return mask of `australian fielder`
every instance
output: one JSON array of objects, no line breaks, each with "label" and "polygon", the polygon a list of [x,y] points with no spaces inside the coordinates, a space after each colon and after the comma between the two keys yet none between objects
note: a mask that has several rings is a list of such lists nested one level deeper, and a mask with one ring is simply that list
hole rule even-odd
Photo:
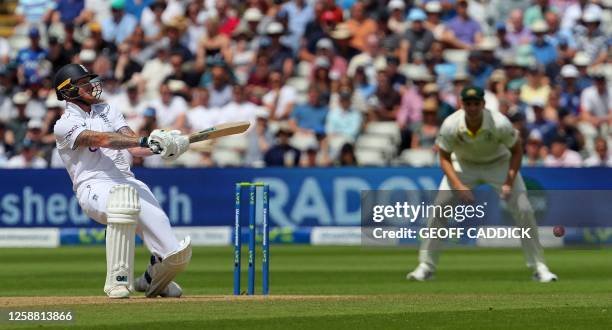
[{"label": "australian fielder", "polygon": [[[440,165],[445,175],[439,187],[440,191],[455,190],[463,200],[474,201],[474,196],[470,190],[481,184],[490,184],[499,193],[501,198],[508,202],[508,206],[517,225],[523,228],[530,228],[531,238],[522,238],[521,242],[528,266],[534,271],[534,280],[541,282],[557,281],[557,276],[550,272],[544,261],[542,248],[537,237],[537,227],[532,208],[527,198],[525,185],[519,172],[522,156],[522,146],[518,133],[503,114],[485,109],[484,94],[483,90],[477,87],[466,87],[461,94],[463,108],[455,112],[443,122],[436,142],[440,150]],[[419,264],[415,270],[407,275],[408,279],[422,281],[431,278],[436,269],[441,243],[440,239],[430,239],[423,240],[419,254]],[[451,194],[442,192],[438,196],[437,202],[443,204],[448,201],[439,199],[450,198]],[[443,220],[431,218],[428,226],[440,226]]]},{"label": "australian fielder", "polygon": [[[188,138],[175,131],[154,130],[149,137],[138,137],[128,126],[121,113],[100,100],[101,84],[96,75],[91,73],[83,66],[76,64],[68,64],[59,70],[54,79],[54,86],[58,100],[66,100],[66,110],[54,127],[57,147],[62,160],[69,174],[80,205],[86,214],[97,222],[106,225],[106,248],[107,270],[104,292],[111,298],[127,298],[132,291],[145,291],[147,297],[165,296],[178,297],[182,294],[182,288],[172,281],[189,264],[191,257],[191,248],[189,236],[179,243],[174,235],[168,218],[150,190],[144,183],[136,179],[130,169],[129,156],[152,156],[150,145],[160,146],[155,149],[165,159],[175,159],[189,148]],[[134,240],[137,232],[153,256],[145,274],[137,279],[133,279],[134,267]]]}]

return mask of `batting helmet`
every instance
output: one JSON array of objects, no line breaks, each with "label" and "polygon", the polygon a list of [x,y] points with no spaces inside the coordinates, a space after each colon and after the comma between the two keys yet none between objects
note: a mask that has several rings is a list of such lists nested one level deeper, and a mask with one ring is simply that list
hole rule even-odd
[{"label": "batting helmet", "polygon": [[[67,64],[60,69],[56,74],[54,78],[54,87],[58,100],[67,100],[74,99],[79,97],[79,86],[75,84],[79,79],[89,76],[90,80],[98,77],[97,75],[90,72],[82,65],[78,64]],[[96,88],[94,96],[97,98],[102,89],[98,90],[100,86],[95,86]]]}]

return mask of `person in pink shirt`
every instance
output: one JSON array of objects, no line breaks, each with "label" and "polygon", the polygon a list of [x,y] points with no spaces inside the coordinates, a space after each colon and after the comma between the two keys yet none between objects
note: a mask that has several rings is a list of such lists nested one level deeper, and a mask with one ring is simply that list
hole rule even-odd
[{"label": "person in pink shirt", "polygon": [[582,158],[578,152],[572,150],[567,148],[567,143],[564,137],[557,137],[552,143],[550,149],[550,154],[545,158],[544,163],[544,167],[582,167]]}]

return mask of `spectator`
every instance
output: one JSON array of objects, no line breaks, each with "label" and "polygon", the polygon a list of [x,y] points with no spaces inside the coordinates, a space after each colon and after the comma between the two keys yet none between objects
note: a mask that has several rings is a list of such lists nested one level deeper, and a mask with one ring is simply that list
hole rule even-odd
[{"label": "spectator", "polygon": [[353,96],[350,89],[348,90],[344,89],[339,92],[339,106],[331,109],[326,119],[325,130],[326,134],[330,136],[342,136],[352,141],[355,141],[361,129],[362,121],[362,114],[352,108],[352,102]]},{"label": "spectator", "polygon": [[[326,38],[322,38],[317,42],[316,47],[316,57],[314,62],[316,62],[316,59],[323,58],[327,59],[328,63],[330,64],[329,73],[337,79],[342,76],[346,74],[347,68],[347,63],[345,59],[335,54],[334,44],[330,39]],[[312,73],[314,75],[314,69]]]},{"label": "spectator", "polygon": [[577,81],[577,85],[578,89],[582,91],[587,88],[593,85],[593,79],[589,76],[588,69],[589,64],[590,65],[591,61],[586,53],[582,52],[577,52],[572,62],[575,65],[579,72],[579,77]]},{"label": "spectator", "polygon": [[251,129],[247,132],[248,138],[247,137],[248,144],[245,156],[245,162],[246,166],[261,167],[265,165],[264,160],[264,156],[273,144],[274,142],[274,136],[268,126],[269,112],[260,107],[256,109],[255,116],[255,124],[253,129]]},{"label": "spectator", "polygon": [[534,22],[531,26],[531,30],[534,36],[534,39],[531,44],[533,54],[538,64],[546,66],[556,61],[557,57],[557,50],[555,45],[551,44],[546,37],[549,30],[547,23],[543,20],[539,20]]},{"label": "spectator", "polygon": [[563,44],[573,50],[577,49],[576,48],[576,43],[571,32],[567,30],[560,29],[560,24],[559,13],[550,11],[545,14],[544,19],[548,26],[549,30],[547,36],[547,41],[553,45],[553,46],[557,47]]},{"label": "spectator", "polygon": [[127,81],[131,79],[134,74],[142,71],[142,66],[135,59],[137,48],[133,47],[130,43],[126,41],[119,45],[118,50],[117,58],[115,62],[115,66],[114,75],[118,81],[122,83]]},{"label": "spectator", "polygon": [[407,23],[405,20],[405,4],[403,0],[392,0],[388,2],[387,8],[390,13],[390,16],[387,23],[389,30],[396,34],[400,35],[404,33],[407,27]]},{"label": "spectator", "polygon": [[351,166],[357,166],[357,160],[354,151],[354,147],[351,143],[347,143],[342,146],[338,156],[337,165],[340,166],[344,167]]},{"label": "spectator", "polygon": [[546,149],[543,145],[541,135],[538,131],[532,131],[529,135],[525,144],[525,153],[522,160],[522,165],[528,167],[537,167],[544,166],[544,160],[546,156]]},{"label": "spectator", "polygon": [[264,157],[265,165],[271,167],[293,167],[300,164],[300,151],[288,143],[294,131],[286,125],[281,125],[276,134],[277,139],[277,143],[266,152]]},{"label": "spectator", "polygon": [[612,158],[609,153],[608,149],[608,145],[606,139],[600,136],[595,139],[595,153],[584,161],[584,166],[589,167],[612,167]]},{"label": "spectator", "polygon": [[289,33],[287,43],[294,46],[293,53],[297,53],[298,49],[297,49],[304,34],[307,24],[315,18],[313,6],[305,0],[292,0],[282,4],[281,12],[288,16],[288,29]]},{"label": "spectator", "polygon": [[[451,105],[446,102],[442,100],[440,93],[439,86],[435,83],[430,83],[424,84],[422,94],[424,99],[432,99],[436,101],[436,111],[438,124],[440,124],[450,115],[456,110]],[[489,105],[487,102],[487,109],[491,110]],[[430,108],[432,104],[430,100]]]},{"label": "spectator", "polygon": [[482,31],[479,23],[469,17],[468,10],[468,0],[457,0],[456,5],[457,16],[447,23],[448,28],[453,31],[457,39],[468,45],[473,45],[479,43],[482,38]]},{"label": "spectator", "polygon": [[522,44],[526,44],[532,42],[532,37],[531,33],[528,28],[524,26],[523,21],[523,15],[521,9],[513,9],[510,14],[509,19],[507,26],[508,31],[505,37],[508,42],[513,46],[511,47],[516,47]]},{"label": "spectator", "polygon": [[42,139],[43,143],[48,144],[54,144],[56,140],[53,131],[55,124],[60,118],[63,112],[64,103],[58,100],[57,99],[55,93],[50,93],[45,102],[45,106],[47,110],[45,116],[43,120],[42,131]]},{"label": "spectator", "polygon": [[600,71],[596,71],[591,74],[594,81],[594,85],[585,89],[581,94],[581,107],[582,121],[589,123],[594,127],[598,129],[604,124],[608,124],[612,123],[612,87],[608,86],[606,78],[604,73]]},{"label": "spectator", "polygon": [[375,65],[381,65],[386,61],[381,51],[379,45],[379,38],[373,34],[367,37],[366,49],[364,53],[357,55],[350,61],[347,72],[350,78],[354,76],[358,67],[363,67],[369,84],[374,84],[376,80],[376,74]]},{"label": "spectator", "polygon": [[210,62],[216,60],[230,61],[231,57],[230,45],[231,41],[230,37],[227,35],[219,32],[220,22],[217,18],[209,18],[206,22],[206,31],[204,36],[200,41],[200,46],[198,49],[198,59],[204,61]]},{"label": "spectator", "polygon": [[142,98],[141,88],[136,80],[130,80],[125,84],[125,88],[119,93],[112,97],[107,99],[107,101],[114,109],[118,109],[121,111],[132,130],[137,131],[141,124],[141,117],[148,103]]},{"label": "spectator", "polygon": [[27,48],[20,49],[15,58],[16,63],[18,67],[18,78],[21,85],[26,85],[29,80],[38,74],[39,65],[43,59],[47,58],[48,54],[46,50],[41,47],[40,40],[40,33],[38,27],[32,27],[28,33],[30,44]]},{"label": "spectator", "polygon": [[54,13],[57,13],[61,22],[65,25],[66,24],[81,24],[87,20],[83,12],[85,5],[85,0],[55,0],[56,4],[54,9]]},{"label": "spectator", "polygon": [[577,116],[580,111],[580,104],[581,92],[578,88],[577,83],[577,79],[579,75],[578,69],[572,64],[568,64],[563,66],[560,73],[562,80],[560,86],[561,90],[560,97],[560,102],[559,104],[560,108],[572,115]]},{"label": "spectator", "polygon": [[350,42],[352,34],[347,25],[343,23],[344,24],[338,24],[334,30],[329,35],[334,39],[336,47],[336,53],[348,62],[350,62],[352,58],[360,53],[359,50],[351,46]]},{"label": "spectator", "polygon": [[85,49],[93,49],[96,53],[108,55],[110,54],[114,54],[116,50],[116,46],[114,40],[108,41],[104,39],[102,30],[102,26],[97,22],[93,22],[88,25],[90,34],[89,38],[83,41],[82,48]]},{"label": "spectator", "polygon": [[52,64],[52,71],[56,72],[62,67],[67,64],[71,63],[71,57],[69,53],[65,49],[62,44],[58,41],[57,37],[52,36],[48,40],[49,47],[48,52],[47,58]]},{"label": "spectator", "polygon": [[42,23],[46,23],[50,21],[51,15],[56,5],[54,1],[23,0],[18,0],[17,5],[15,9],[15,15],[17,15],[18,23],[25,23],[26,25],[33,26],[41,25]]},{"label": "spectator", "polygon": [[184,60],[182,54],[179,52],[171,52],[169,61],[172,68],[172,72],[166,79],[183,81],[189,88],[197,87],[201,78],[201,72],[198,72],[192,69],[190,70],[184,70]]},{"label": "spectator", "polygon": [[316,88],[321,94],[321,98],[325,100],[329,100],[331,93],[331,86],[332,82],[330,78],[330,71],[331,65],[327,57],[318,57],[315,61],[313,70],[314,70],[312,79],[311,86]]},{"label": "spectator", "polygon": [[12,145],[15,149],[20,150],[21,144],[25,137],[27,129],[27,125],[30,119],[27,115],[26,110],[27,105],[30,99],[29,93],[24,92],[18,92],[12,98],[15,109],[16,114],[7,124],[8,131],[6,137],[7,142]]},{"label": "spectator", "polygon": [[530,133],[534,131],[538,131],[543,141],[546,145],[550,145],[556,133],[556,124],[549,120],[544,117],[544,110],[545,106],[544,101],[536,100],[530,104],[531,111],[533,112],[534,119],[532,122],[528,123],[527,128]]},{"label": "spectator", "polygon": [[425,28],[424,22],[427,17],[425,13],[421,9],[415,8],[410,11],[408,18],[410,22],[410,28],[404,33],[400,42],[400,62],[404,64],[415,61],[415,59],[424,59],[426,54],[429,50],[434,40],[434,36],[432,32]]},{"label": "spectator", "polygon": [[183,97],[174,95],[169,86],[168,81],[160,86],[159,93],[161,95],[150,103],[150,107],[153,107],[156,111],[156,119],[160,128],[174,128],[178,129],[184,126],[185,113],[189,107]]},{"label": "spectator", "polygon": [[586,11],[583,15],[581,21],[584,26],[575,27],[575,36],[577,47],[583,51],[589,58],[592,65],[596,65],[605,62],[608,57],[608,49],[610,46],[610,37],[605,35],[600,28],[601,17],[601,13],[597,13],[593,11]]},{"label": "spectator", "polygon": [[379,66],[377,74],[377,86],[375,92],[367,101],[370,106],[370,115],[374,120],[387,121],[393,121],[397,120],[400,106],[402,99],[401,95],[394,89],[386,73],[386,66]]},{"label": "spectator", "polygon": [[468,57],[467,69],[469,74],[472,78],[472,85],[485,89],[487,81],[494,70],[494,66],[488,63],[483,62],[482,56],[481,52],[477,51],[471,51]]},{"label": "spectator", "polygon": [[552,12],[558,12],[558,9],[550,6],[550,0],[533,0],[533,5],[526,9],[524,13],[523,24],[526,26],[532,26],[536,21],[544,20],[545,14]]},{"label": "spectator", "polygon": [[256,53],[257,49],[252,47],[251,40],[253,40],[253,32],[249,30],[244,26],[240,26],[234,31],[230,54],[230,64],[233,69],[234,74],[238,83],[243,84],[247,83],[249,74],[251,69],[255,64],[256,58]]},{"label": "spectator", "polygon": [[209,93],[208,89],[202,88],[192,88],[191,109],[186,114],[185,127],[182,129],[189,131],[194,132],[203,130],[213,126],[218,123],[218,119],[220,116],[220,108],[211,108],[209,105]]},{"label": "spectator", "polygon": [[285,34],[284,27],[278,22],[271,22],[266,29],[267,34],[270,39],[270,43],[264,50],[268,56],[270,61],[270,69],[277,71],[281,71],[286,76],[290,76],[293,71],[294,67],[293,51],[289,48],[282,44],[281,45],[280,38]]},{"label": "spectator", "polygon": [[435,147],[435,142],[439,129],[438,113],[439,105],[438,100],[432,97],[428,97],[423,104],[423,121],[415,126],[412,133],[411,144],[411,149],[431,149]]},{"label": "spectator", "polygon": [[47,167],[47,163],[44,159],[37,155],[39,151],[38,147],[35,143],[28,139],[22,141],[19,154],[14,156],[10,158],[6,164],[5,163],[6,168],[15,169],[24,169],[29,168],[38,169],[42,169]]},{"label": "spectator", "polygon": [[308,89],[308,99],[307,103],[297,105],[291,115],[290,123],[293,131],[305,135],[321,137],[325,135],[325,126],[326,120],[329,110],[327,105],[329,101],[323,98],[321,93],[315,86]]},{"label": "spectator", "polygon": [[367,52],[368,47],[367,47],[369,35],[376,33],[377,26],[375,21],[367,16],[365,12],[365,7],[363,2],[359,1],[352,6],[350,18],[345,25],[352,35],[351,46],[363,52]]},{"label": "spectator", "polygon": [[0,168],[4,167],[5,164],[8,159],[12,156],[13,152],[13,146],[7,143],[6,138],[5,140],[6,134],[6,126],[1,120],[0,122]]},{"label": "spectator", "polygon": [[547,81],[545,77],[543,68],[538,66],[534,66],[536,67],[531,67],[527,74],[527,83],[522,86],[520,90],[520,100],[526,103],[531,103],[538,100],[548,100],[551,90],[550,86]]},{"label": "spectator", "polygon": [[125,0],[112,0],[111,5],[112,16],[101,22],[102,26],[102,35],[105,41],[109,42],[113,42],[118,44],[122,42],[131,35],[138,23],[137,19],[132,15],[125,12]]},{"label": "spectator", "polygon": [[570,31],[574,28],[580,19],[587,13],[594,15],[601,15],[602,9],[597,4],[593,3],[595,1],[587,0],[579,0],[576,2],[569,6],[564,12],[562,21],[561,26],[562,29]]},{"label": "spectator", "polygon": [[582,167],[582,159],[579,153],[567,148],[567,143],[564,137],[557,137],[552,143],[550,150],[550,154],[545,158],[544,162],[544,166],[549,167]]},{"label": "spectator", "polygon": [[401,94],[402,91],[407,82],[407,79],[405,75],[399,71],[400,61],[398,57],[392,56],[387,56],[386,61],[386,74],[389,78],[390,81],[393,88]]},{"label": "spectator", "polygon": [[140,22],[145,34],[145,40],[148,42],[155,42],[160,40],[163,36],[162,31],[164,25],[162,20],[162,16],[166,8],[166,2],[163,0],[156,0],[149,5],[149,11],[145,10],[142,18]]},{"label": "spectator", "polygon": [[270,113],[270,120],[284,120],[289,118],[293,111],[297,91],[293,87],[284,84],[283,74],[278,71],[270,73],[270,83],[271,89],[263,98],[263,103]]},{"label": "spectator", "polygon": [[256,105],[249,101],[248,89],[243,85],[235,84],[232,89],[232,100],[221,109],[220,118],[220,122],[228,122],[247,121],[254,125],[255,122],[255,117],[258,107]]},{"label": "spectator", "polygon": [[[210,71],[211,81],[208,85],[209,95],[209,106],[212,107],[218,108],[222,107],[231,101],[232,97],[232,87],[231,80],[226,63],[220,62],[214,62]],[[205,76],[201,79],[205,81]]]}]

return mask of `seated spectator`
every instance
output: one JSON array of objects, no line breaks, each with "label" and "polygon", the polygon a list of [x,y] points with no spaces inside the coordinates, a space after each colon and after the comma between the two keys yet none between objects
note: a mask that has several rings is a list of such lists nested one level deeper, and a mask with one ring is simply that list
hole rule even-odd
[{"label": "seated spectator", "polygon": [[575,28],[574,36],[576,40],[577,48],[583,51],[588,57],[592,65],[604,63],[608,57],[608,52],[610,45],[610,36],[605,35],[600,27],[601,19],[601,13],[597,13],[590,11],[588,11],[583,14],[581,21],[582,25]]},{"label": "seated spectator", "polygon": [[16,150],[20,149],[22,141],[24,140],[27,130],[27,125],[30,119],[26,114],[26,110],[27,104],[30,99],[29,95],[25,92],[17,92],[13,97],[13,103],[16,110],[16,115],[12,119],[8,121],[7,125],[8,131],[6,137],[6,141],[13,146]]},{"label": "seated spectator", "polygon": [[538,20],[533,23],[531,30],[534,36],[534,39],[531,43],[532,51],[535,58],[538,64],[546,66],[556,61],[558,55],[557,52],[556,46],[549,42],[547,38],[547,34],[549,33],[549,28],[546,22],[542,20]]},{"label": "seated spectator", "polygon": [[247,166],[260,167],[264,167],[264,156],[266,153],[274,143],[274,136],[268,126],[269,112],[262,108],[258,108],[255,115],[256,118],[254,128],[249,130],[247,133],[248,137],[248,144],[245,156],[245,163]]},{"label": "seated spectator", "polygon": [[184,130],[192,132],[200,131],[213,126],[219,123],[220,112],[220,108],[213,108],[209,106],[209,91],[204,88],[195,88],[192,90],[191,109],[186,112],[185,125]]},{"label": "seated spectator", "polygon": [[296,106],[291,115],[290,124],[294,132],[309,135],[315,135],[319,137],[324,136],[325,132],[325,128],[326,118],[329,112],[328,105],[329,100],[323,98],[321,93],[315,86],[308,89],[308,99],[307,103],[300,104]]},{"label": "seated spectator", "polygon": [[[450,115],[455,112],[455,109],[441,98],[439,87],[436,83],[428,83],[423,86],[423,99],[431,98],[437,101],[437,105],[436,109],[437,119],[438,124],[441,125],[444,120]],[[487,109],[491,110],[488,103],[487,104]]]},{"label": "seated spectator", "polygon": [[289,44],[296,47],[293,51],[297,53],[301,38],[303,37],[307,24],[315,18],[314,10],[312,4],[305,0],[296,0],[292,1],[289,1],[283,4],[281,10],[282,13],[286,14],[288,21],[289,38],[288,43]]},{"label": "seated spectator", "polygon": [[111,9],[112,15],[101,22],[102,28],[102,37],[108,42],[113,42],[117,44],[121,43],[131,35],[138,23],[137,19],[132,15],[125,12],[125,0],[113,0],[111,3]]},{"label": "seated spectator", "polygon": [[359,55],[360,51],[351,45],[350,42],[352,34],[348,27],[346,23],[341,23],[336,26],[334,30],[330,33],[330,37],[334,40],[336,48],[337,55],[343,58],[349,63],[354,56]]},{"label": "seated spectator", "polygon": [[513,9],[510,14],[507,25],[506,40],[514,47],[524,44],[529,44],[532,40],[532,35],[530,30],[524,25],[523,20],[523,15],[521,9]]},{"label": "seated spectator", "polygon": [[329,73],[334,77],[338,78],[346,74],[347,68],[347,63],[345,59],[335,54],[335,50],[333,42],[327,38],[322,38],[317,42],[316,49],[316,56],[313,60],[313,64],[312,76],[314,76],[317,59],[322,58],[326,59],[330,65],[329,69]]},{"label": "seated spectator", "polygon": [[377,32],[377,23],[367,15],[365,11],[365,5],[360,1],[355,3],[351,9],[350,19],[347,21],[346,25],[352,36],[350,45],[355,48],[363,52],[367,50],[367,37]]},{"label": "seated spectator", "polygon": [[276,134],[277,140],[276,144],[273,146],[266,152],[264,157],[265,165],[271,167],[292,167],[300,165],[300,151],[289,144],[289,140],[293,134],[293,130],[286,125],[281,125]]},{"label": "seated spectator", "polygon": [[47,109],[45,117],[43,120],[42,131],[43,136],[42,139],[43,143],[50,144],[55,144],[56,140],[53,131],[55,124],[60,118],[63,112],[64,102],[57,100],[55,93],[50,93],[45,103],[46,109]]},{"label": "seated spectator", "polygon": [[255,116],[259,107],[253,103],[249,101],[248,89],[243,85],[237,84],[233,86],[231,103],[230,102],[220,109],[219,116],[219,123],[243,121],[247,121],[255,125]]},{"label": "seated spectator", "polygon": [[401,95],[395,90],[394,90],[390,80],[386,73],[386,66],[378,67],[377,80],[377,86],[374,94],[366,100],[370,106],[370,115],[374,120],[387,121],[393,121],[397,120],[400,106],[402,99]]},{"label": "seated spectator", "polygon": [[544,166],[544,161],[547,152],[545,147],[543,145],[541,135],[538,131],[532,131],[529,135],[525,144],[525,153],[522,160],[522,165],[528,167],[537,167]]},{"label": "seated spectator", "polygon": [[482,31],[479,23],[471,18],[468,13],[468,0],[457,0],[456,5],[456,9],[457,15],[446,24],[450,30],[452,30],[457,39],[468,45],[473,45],[479,43],[482,38]]},{"label": "seated spectator", "polygon": [[42,157],[38,156],[39,149],[37,145],[30,140],[26,139],[20,143],[20,153],[12,157],[6,162],[5,167],[12,169],[23,169],[27,168],[42,169],[47,167],[47,162]]},{"label": "seated spectator", "polygon": [[[210,71],[211,75],[211,83],[207,85],[209,92],[209,106],[212,107],[219,108],[224,106],[232,100],[232,81],[226,63],[222,62],[215,62]],[[207,80],[204,76],[202,79]]]},{"label": "seated spectator", "polygon": [[591,13],[592,15],[597,16],[601,15],[602,10],[600,6],[594,3],[594,1],[584,0],[574,1],[571,5],[570,4],[567,8],[563,13],[563,17],[561,25],[561,28],[565,30],[572,30],[583,16],[587,13]]},{"label": "seated spectator", "polygon": [[600,136],[595,139],[594,147],[595,153],[584,161],[584,166],[589,167],[612,167],[612,158],[609,153],[608,146],[606,139]]},{"label": "seated spectator", "polygon": [[545,158],[544,163],[545,167],[582,167],[582,159],[579,153],[568,148],[566,139],[563,137],[557,137],[552,143],[550,150],[550,154]]},{"label": "seated spectator", "polygon": [[478,51],[472,51],[469,55],[468,60],[467,67],[469,75],[472,77],[472,83],[473,85],[484,89],[486,87],[486,83],[495,68],[487,63],[483,62],[482,58],[482,54]]},{"label": "seated spectator", "polygon": [[107,101],[112,108],[121,111],[130,127],[135,131],[137,130],[141,123],[141,116],[144,110],[147,105],[147,101],[144,100],[141,94],[141,88],[135,80],[130,80],[125,85],[125,92],[123,91],[116,95],[107,99]]},{"label": "seated spectator", "polygon": [[319,57],[315,59],[313,67],[313,76],[311,81],[310,86],[317,88],[321,94],[321,97],[328,100],[331,95],[331,89],[332,81],[330,75],[331,64],[327,57]]},{"label": "seated spectator", "polygon": [[386,61],[386,73],[390,80],[392,86],[397,92],[402,93],[403,89],[407,82],[406,76],[401,72],[399,70],[400,61],[398,57],[394,56],[387,56]]},{"label": "seated spectator", "polygon": [[354,146],[349,143],[347,143],[342,146],[338,156],[338,160],[336,161],[336,165],[344,167],[349,166],[356,166],[358,165],[354,150]]},{"label": "seated spectator", "polygon": [[432,32],[425,27],[424,22],[427,17],[424,11],[418,8],[413,8],[408,15],[408,19],[410,22],[410,26],[402,36],[402,40],[400,42],[400,62],[403,64],[411,63],[415,61],[415,59],[424,59],[426,54],[429,50],[434,40],[434,36]]},{"label": "seated spectator", "polygon": [[293,72],[295,63],[292,49],[281,43],[281,38],[285,33],[283,25],[278,22],[271,22],[266,29],[266,33],[270,40],[267,46],[259,50],[266,53],[270,61],[270,69],[277,71],[281,71],[286,76],[290,76]]},{"label": "seated spectator", "polygon": [[556,123],[549,120],[544,117],[544,109],[545,105],[543,101],[533,101],[530,105],[534,117],[533,121],[527,124],[527,128],[530,133],[534,131],[538,131],[545,145],[550,145],[556,133]]},{"label": "seated spectator", "polygon": [[13,154],[13,146],[7,143],[5,138],[6,134],[6,126],[1,120],[0,123],[0,167],[3,167],[6,162]]},{"label": "seated spectator", "polygon": [[366,74],[364,66],[361,66],[357,68],[353,77],[354,87],[355,91],[362,96],[365,101],[376,91],[376,85],[370,82]]},{"label": "seated spectator", "polygon": [[390,16],[387,23],[389,30],[396,34],[400,35],[403,34],[408,26],[407,22],[405,20],[405,2],[402,0],[392,0],[388,2],[387,8],[390,13]]},{"label": "seated spectator", "polygon": [[421,123],[415,125],[412,132],[411,145],[411,149],[431,149],[435,147],[435,142],[439,129],[438,115],[439,105],[438,100],[432,97],[428,97],[423,104],[423,119]]},{"label": "seated spectator", "polygon": [[383,64],[385,62],[385,58],[379,46],[379,38],[374,34],[368,36],[365,46],[365,52],[355,56],[349,63],[347,73],[350,77],[354,77],[358,67],[362,67],[367,77],[368,83],[373,84],[376,82],[376,71],[375,66]]},{"label": "seated spectator", "polygon": [[26,85],[30,77],[37,75],[40,62],[48,56],[47,50],[42,47],[40,41],[40,33],[38,27],[32,27],[28,33],[30,44],[29,46],[18,51],[14,60],[16,65],[18,66],[18,77],[20,85]]},{"label": "seated spectator", "polygon": [[159,92],[160,96],[149,104],[149,106],[155,109],[157,121],[159,128],[174,128],[179,129],[184,126],[185,114],[188,108],[188,105],[183,97],[174,95],[169,86],[168,81],[160,86]]},{"label": "seated spectator", "polygon": [[563,109],[573,116],[579,115],[580,109],[580,104],[581,92],[578,88],[577,84],[577,80],[579,76],[579,73],[576,67],[570,64],[568,64],[563,66],[561,70],[560,75],[562,79],[560,86],[561,90],[560,96],[559,107]]},{"label": "seated spectator", "polygon": [[608,86],[606,78],[604,73],[600,71],[596,71],[591,75],[594,81],[594,85],[583,90],[581,97],[581,107],[582,121],[589,123],[599,130],[602,124],[608,124],[612,123],[612,86]]},{"label": "seated spectator", "polygon": [[205,24],[206,25],[205,36],[200,40],[197,55],[199,60],[210,61],[211,59],[222,60],[227,62],[231,62],[231,48],[230,50],[231,41],[230,37],[227,35],[219,33],[220,23],[218,18],[208,18]]},{"label": "seated spectator", "polygon": [[551,91],[551,87],[546,78],[543,68],[538,66],[539,67],[533,67],[528,71],[527,76],[527,80],[526,84],[522,85],[520,92],[520,100],[526,103],[531,103],[540,100],[548,100]]},{"label": "seated spectator", "polygon": [[270,113],[270,120],[283,120],[288,119],[292,112],[294,107],[297,91],[291,86],[284,84],[283,74],[279,71],[276,71],[271,73],[269,77],[271,89],[262,99],[264,105]]},{"label": "seated spectator", "polygon": [[241,84],[246,84],[248,80],[251,68],[255,65],[257,49],[252,47],[250,41],[253,40],[253,32],[244,27],[239,27],[234,31],[230,54],[229,62],[233,70],[233,72],[236,77],[237,82]]},{"label": "seated spectator", "polygon": [[362,116],[360,112],[356,111],[352,108],[352,100],[353,96],[350,90],[341,90],[339,93],[339,106],[331,109],[326,120],[325,130],[327,135],[331,136],[335,136],[337,135],[346,137],[354,141],[361,130]]}]

